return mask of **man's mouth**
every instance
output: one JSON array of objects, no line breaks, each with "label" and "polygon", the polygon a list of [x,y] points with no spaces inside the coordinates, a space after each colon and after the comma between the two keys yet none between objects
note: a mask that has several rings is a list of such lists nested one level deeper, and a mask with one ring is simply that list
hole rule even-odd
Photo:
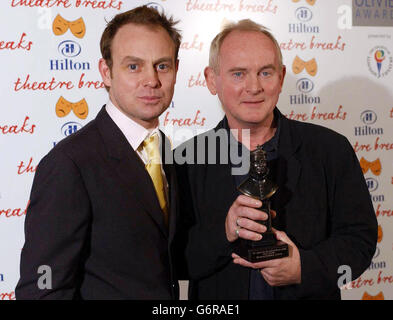
[{"label": "man's mouth", "polygon": [[242,102],[243,104],[252,105],[256,105],[260,104],[264,102],[264,100],[247,100]]},{"label": "man's mouth", "polygon": [[162,99],[161,98],[160,96],[140,96],[139,99],[143,101],[145,103],[149,104],[153,104],[158,102]]}]

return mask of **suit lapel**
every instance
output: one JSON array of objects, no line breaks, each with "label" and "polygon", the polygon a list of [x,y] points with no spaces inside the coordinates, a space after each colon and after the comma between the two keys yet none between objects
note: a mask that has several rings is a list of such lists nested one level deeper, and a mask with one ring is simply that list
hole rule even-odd
[{"label": "suit lapel", "polygon": [[[285,215],[285,207],[291,199],[296,191],[297,184],[301,171],[301,165],[299,161],[296,157],[296,152],[299,147],[301,142],[296,133],[292,132],[289,120],[280,114],[281,120],[281,130],[279,139],[279,149],[278,151],[279,155],[277,161],[277,173],[276,177],[279,188],[273,199],[274,206],[277,210],[281,210]],[[286,219],[278,215],[279,221],[282,222]]]},{"label": "suit lapel", "polygon": [[[212,177],[215,179],[213,181],[209,181],[205,184],[210,187],[206,189],[206,199],[210,198],[215,194],[214,202],[219,203],[224,208],[229,208],[237,197],[239,193],[237,190],[237,188],[234,176],[232,174],[232,167],[230,161],[230,157],[228,157],[228,164],[221,164],[217,163],[216,165],[209,166],[209,170],[213,171],[209,174],[207,174],[208,177]],[[216,131],[218,130],[225,129],[228,136],[228,142],[230,141],[230,133],[225,123],[225,117],[224,120],[220,121],[214,130]],[[219,146],[216,150],[216,161],[219,162],[222,158],[220,154],[221,149]],[[229,142],[228,145],[228,155],[230,155],[230,147]],[[208,154],[208,149],[205,153]],[[226,217],[226,211],[225,213],[225,219]]]},{"label": "suit lapel", "polygon": [[169,140],[162,131],[160,131],[161,137],[161,155],[162,159],[163,167],[168,184],[169,213],[169,242],[171,242],[174,236],[176,227],[177,201],[176,191],[177,189],[177,183],[174,165],[173,160],[172,146]]},{"label": "suit lapel", "polygon": [[130,195],[134,201],[140,204],[141,209],[147,212],[155,222],[166,237],[168,237],[168,231],[164,221],[164,217],[155,192],[154,186],[148,173],[145,168],[144,164],[137,154],[132,148],[123,134],[107,113],[103,107],[97,116],[97,124],[105,145],[109,158],[109,162],[119,178],[124,188]]}]

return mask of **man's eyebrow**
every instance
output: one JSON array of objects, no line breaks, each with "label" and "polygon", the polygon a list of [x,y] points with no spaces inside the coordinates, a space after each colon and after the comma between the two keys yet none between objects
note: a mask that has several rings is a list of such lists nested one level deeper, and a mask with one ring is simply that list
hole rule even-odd
[{"label": "man's eyebrow", "polygon": [[163,57],[159,59],[154,62],[154,64],[158,64],[164,62],[172,62],[173,58],[174,57]]},{"label": "man's eyebrow", "polygon": [[122,63],[129,61],[135,62],[139,62],[139,63],[143,62],[143,59],[133,56],[127,56],[122,59]]},{"label": "man's eyebrow", "polygon": [[[139,63],[144,63],[145,61],[141,58],[133,56],[127,56],[123,58],[122,63],[128,62],[129,61]],[[164,62],[172,62],[173,58],[171,57],[164,57],[160,58],[155,61],[154,60],[154,64],[158,64]]]},{"label": "man's eyebrow", "polygon": [[228,70],[228,72],[245,71],[247,71],[247,68],[239,67],[235,67]]},{"label": "man's eyebrow", "polygon": [[264,66],[259,70],[271,69],[275,70],[276,68],[274,64],[269,64]]},{"label": "man's eyebrow", "polygon": [[[229,68],[228,72],[235,72],[242,71],[246,71],[249,69],[242,67],[234,67],[230,69]],[[263,66],[259,69],[262,70],[271,69],[275,70],[276,68],[274,64],[270,64]]]}]

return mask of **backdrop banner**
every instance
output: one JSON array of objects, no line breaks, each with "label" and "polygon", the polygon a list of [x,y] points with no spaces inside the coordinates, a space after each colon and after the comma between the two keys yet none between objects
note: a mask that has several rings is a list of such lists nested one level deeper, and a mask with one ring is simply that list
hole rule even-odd
[{"label": "backdrop banner", "polygon": [[2,0],[0,4],[0,54],[1,68],[0,89],[0,151],[0,300],[15,300],[14,290],[19,278],[20,253],[24,243],[24,221],[34,174],[40,160],[62,139],[80,129],[95,117],[108,98],[98,70],[98,61],[101,56],[99,46],[101,35],[107,23],[114,15],[144,4],[162,10],[180,20],[178,26],[183,36],[179,56],[180,62],[174,98],[170,106],[160,117],[160,127],[170,138],[175,146],[197,134],[213,128],[222,118],[224,113],[216,96],[212,96],[206,87],[203,71],[207,64],[210,42],[226,22],[249,18],[269,28],[278,40],[283,53],[287,74],[278,107],[288,118],[319,124],[337,131],[349,139],[360,161],[370,192],[378,220],[379,229],[377,250],[370,266],[359,278],[342,287],[342,299],[393,299],[393,61],[393,1],[337,0],[157,0],[153,2],[138,0],[104,0],[100,1],[72,0]]}]

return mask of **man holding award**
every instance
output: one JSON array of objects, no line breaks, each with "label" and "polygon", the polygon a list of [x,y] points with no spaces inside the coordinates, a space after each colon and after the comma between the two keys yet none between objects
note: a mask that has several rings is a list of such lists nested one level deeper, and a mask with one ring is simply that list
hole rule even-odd
[{"label": "man holding award", "polygon": [[[212,41],[208,66],[204,71],[209,92],[218,96],[226,115],[215,128],[183,144],[174,153],[186,156],[187,163],[178,166],[181,193],[180,202],[186,226],[185,254],[190,280],[190,299],[245,299],[258,300],[281,299],[341,299],[338,283],[340,265],[350,266],[352,281],[360,276],[369,265],[376,247],[377,233],[377,222],[366,184],[355,153],[346,138],[330,129],[285,118],[276,107],[285,76],[279,44],[267,29],[247,19],[227,26]],[[242,155],[241,161],[234,161],[233,150]],[[211,144],[220,137],[220,144]],[[191,162],[188,154],[192,148]],[[215,161],[211,161],[213,153]]]}]

